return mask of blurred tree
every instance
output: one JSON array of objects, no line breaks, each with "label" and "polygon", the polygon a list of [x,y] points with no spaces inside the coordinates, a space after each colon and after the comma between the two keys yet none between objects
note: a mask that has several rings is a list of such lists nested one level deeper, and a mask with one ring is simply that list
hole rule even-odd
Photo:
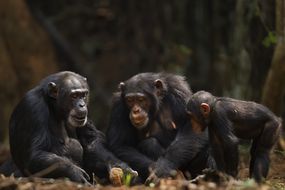
[{"label": "blurred tree", "polygon": [[[285,0],[276,0],[276,41],[277,43],[275,47],[274,54],[272,60],[270,69],[267,76],[265,84],[263,90],[262,99],[262,103],[270,108],[276,115],[281,115],[283,106],[284,104],[283,99],[285,91]],[[285,143],[283,139],[281,139],[279,144],[284,151],[285,149]]]},{"label": "blurred tree", "polygon": [[7,135],[8,122],[10,115],[14,107],[24,93],[36,84],[45,76],[53,72],[57,71],[57,63],[50,40],[45,32],[31,16],[29,10],[24,1],[12,0],[7,1],[0,1],[0,82],[0,87],[1,91],[0,96],[0,102],[1,106],[0,113],[0,141],[8,141]]}]

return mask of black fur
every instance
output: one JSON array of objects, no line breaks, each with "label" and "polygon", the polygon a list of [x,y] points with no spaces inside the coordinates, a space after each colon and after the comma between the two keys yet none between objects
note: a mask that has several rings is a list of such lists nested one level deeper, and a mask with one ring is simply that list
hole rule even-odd
[{"label": "black fur", "polygon": [[[191,127],[187,121],[186,106],[188,100],[192,93],[189,86],[183,77],[177,75],[162,73],[142,73],[136,75],[124,82],[124,85],[120,92],[114,93],[110,124],[107,133],[108,142],[113,152],[121,159],[129,164],[133,168],[138,171],[139,175],[143,181],[148,177],[150,168],[159,177],[171,176],[171,171],[178,169],[186,170],[191,166],[194,176],[207,166],[208,156],[208,147],[207,132],[199,135],[193,133]],[[149,122],[147,127],[142,130],[137,130],[131,123],[129,117],[129,110],[125,103],[124,98],[125,94],[136,92],[145,93],[151,100],[151,107],[149,113]],[[155,94],[155,87],[154,82],[158,79],[162,80],[163,85],[162,96],[160,97]],[[176,124],[176,129],[170,126],[172,121]],[[196,165],[191,165],[197,157]],[[145,135],[149,133],[149,136]]]},{"label": "black fur", "polygon": [[[87,114],[88,95],[78,95],[74,97],[70,97],[71,90],[76,89],[88,89],[86,78],[72,72],[67,72],[53,74],[44,79],[40,84],[28,92],[17,106],[14,111],[11,117],[9,130],[10,138],[10,147],[13,160],[21,172],[24,176],[37,175],[54,178],[65,177],[77,182],[88,182],[89,176],[83,169],[88,169],[88,174],[100,172],[100,177],[108,177],[108,171],[112,166],[122,164],[122,166],[127,167],[105,148],[105,138],[103,134],[95,128],[90,120],[83,126],[74,126],[74,122],[70,124],[68,120],[70,113],[69,111],[76,108],[76,112],[81,118]],[[57,86],[57,90],[51,90],[52,86]],[[47,167],[51,170],[47,172]]]},{"label": "black fur", "polygon": [[[218,169],[236,177],[238,173],[238,163],[239,159],[238,150],[238,138],[248,139],[252,139],[253,141],[251,149],[250,176],[259,182],[267,176],[269,168],[269,154],[280,135],[281,127],[281,119],[275,116],[269,109],[262,105],[254,102],[237,100],[235,99],[223,97],[216,97],[209,93],[204,91],[199,91],[193,95],[188,104],[188,109],[192,114],[196,116],[202,125],[207,125],[209,130],[210,140],[213,151],[213,155],[216,161]],[[202,103],[207,103],[210,107],[210,113],[208,118],[203,118],[199,109],[201,104]]]}]

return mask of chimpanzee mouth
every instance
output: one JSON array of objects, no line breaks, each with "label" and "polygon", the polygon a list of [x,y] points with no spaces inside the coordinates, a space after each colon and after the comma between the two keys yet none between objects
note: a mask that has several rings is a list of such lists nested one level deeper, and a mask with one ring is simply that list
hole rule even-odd
[{"label": "chimpanzee mouth", "polygon": [[73,116],[73,119],[77,121],[81,122],[85,121],[86,117],[87,116]]},{"label": "chimpanzee mouth", "polygon": [[136,122],[131,121],[132,125],[138,129],[142,129],[142,128],[146,127],[149,121],[148,117],[147,119],[140,120]]},{"label": "chimpanzee mouth", "polygon": [[85,125],[87,122],[87,117],[85,116],[79,116],[81,117],[77,116],[71,116],[73,115],[69,116],[68,121],[69,125],[73,126],[74,127],[81,127],[85,126]]}]

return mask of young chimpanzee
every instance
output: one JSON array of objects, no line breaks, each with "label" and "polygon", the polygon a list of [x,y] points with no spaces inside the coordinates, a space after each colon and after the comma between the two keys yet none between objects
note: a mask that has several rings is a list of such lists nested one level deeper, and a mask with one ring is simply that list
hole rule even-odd
[{"label": "young chimpanzee", "polygon": [[[105,148],[106,142],[103,134],[95,128],[95,127],[88,119],[88,97],[89,89],[86,78],[72,72],[65,71],[53,74],[42,80],[40,84],[28,92],[17,106],[11,116],[9,129],[10,139],[10,147],[13,160],[23,175],[28,176],[36,176],[56,178],[62,177],[66,177],[73,181],[86,183],[89,179],[89,176],[93,171],[97,175],[104,177],[112,176],[112,168],[117,167],[133,172],[128,166],[117,158]],[[84,171],[88,171],[89,175]]]},{"label": "young chimpanzee", "polygon": [[237,100],[224,97],[215,97],[210,93],[203,91],[199,91],[192,96],[187,105],[187,109],[191,119],[192,126],[194,131],[203,131],[207,126],[209,131],[210,142],[218,170],[225,172],[235,177],[238,172],[238,163],[239,159],[238,150],[238,138],[251,139],[253,140],[250,152],[251,156],[250,167],[250,176],[252,177],[258,182],[267,176],[269,168],[269,154],[280,134],[281,128],[281,119],[275,116],[269,109],[264,106],[254,102]]},{"label": "young chimpanzee", "polygon": [[121,159],[126,162],[139,173],[140,178],[143,183],[148,176],[146,183],[154,182],[158,182],[161,177],[170,177],[177,169],[189,171],[193,177],[201,172],[204,168],[208,167],[208,139],[207,132],[200,134],[195,134],[187,121],[186,105],[188,100],[192,93],[188,84],[182,76],[164,73],[142,73],[136,75],[124,82],[119,83],[119,92],[114,94],[110,123],[107,133],[108,142],[113,152]]}]

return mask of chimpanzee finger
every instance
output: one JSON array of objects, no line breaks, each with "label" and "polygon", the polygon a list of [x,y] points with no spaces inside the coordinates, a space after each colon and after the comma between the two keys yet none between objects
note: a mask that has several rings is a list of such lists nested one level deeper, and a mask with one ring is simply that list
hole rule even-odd
[{"label": "chimpanzee finger", "polygon": [[128,168],[124,170],[126,171],[124,172],[131,174],[131,176],[136,177],[138,176],[138,172],[130,168]]},{"label": "chimpanzee finger", "polygon": [[146,179],[145,184],[146,185],[148,186],[152,183],[156,185],[159,183],[160,179],[160,178],[157,177],[155,173],[151,173],[149,177]]},{"label": "chimpanzee finger", "polygon": [[80,182],[86,185],[91,186],[91,184],[83,175],[82,177],[82,181]]},{"label": "chimpanzee finger", "polygon": [[120,168],[115,167],[111,169],[109,174],[109,178],[111,182],[114,186],[121,186],[123,182],[122,183],[122,178],[124,174],[122,169]]},{"label": "chimpanzee finger", "polygon": [[82,174],[84,177],[85,178],[89,181],[90,180],[90,176],[89,175],[86,171],[81,168],[76,166],[82,173]]},{"label": "chimpanzee finger", "polygon": [[90,177],[87,173],[87,171],[86,173],[83,169],[82,171],[83,175],[89,182],[90,178]]}]

